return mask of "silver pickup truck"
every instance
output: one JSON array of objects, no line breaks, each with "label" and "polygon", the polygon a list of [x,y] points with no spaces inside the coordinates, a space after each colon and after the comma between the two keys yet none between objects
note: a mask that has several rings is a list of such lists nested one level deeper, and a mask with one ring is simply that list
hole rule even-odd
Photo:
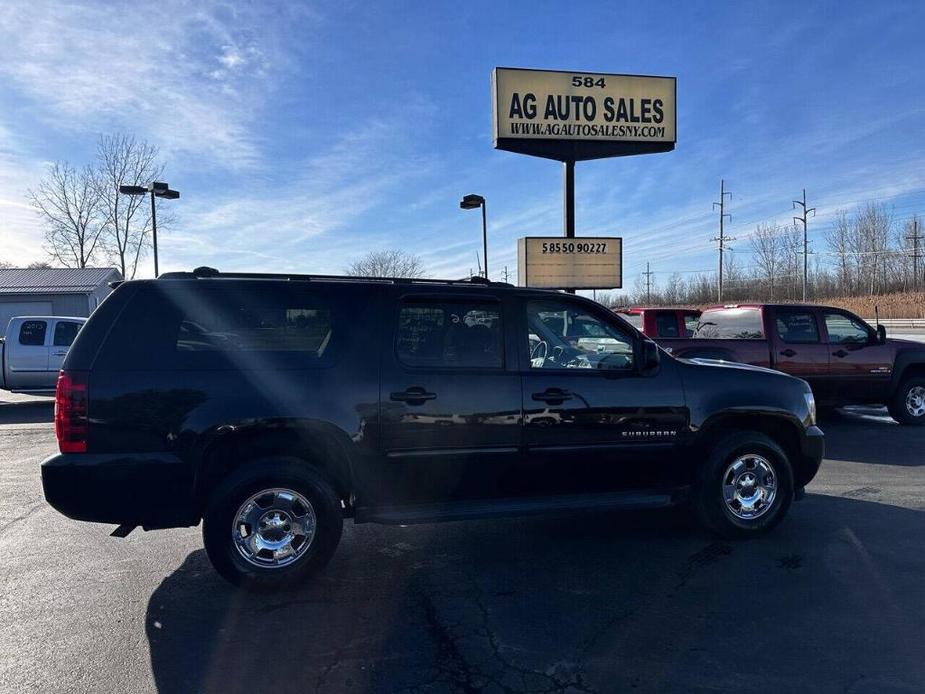
[{"label": "silver pickup truck", "polygon": [[55,389],[58,372],[69,348],[86,319],[80,317],[25,316],[11,318],[4,337],[0,339],[0,389],[17,392],[40,393],[52,393]]}]

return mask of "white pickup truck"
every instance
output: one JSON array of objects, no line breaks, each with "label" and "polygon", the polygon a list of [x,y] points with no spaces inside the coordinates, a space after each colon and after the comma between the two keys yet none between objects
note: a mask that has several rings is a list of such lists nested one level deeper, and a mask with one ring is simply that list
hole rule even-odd
[{"label": "white pickup truck", "polygon": [[0,389],[17,392],[40,393],[52,393],[55,389],[58,372],[69,348],[86,319],[79,317],[25,316],[11,318],[4,337],[0,339],[0,363],[2,367],[0,374]]}]

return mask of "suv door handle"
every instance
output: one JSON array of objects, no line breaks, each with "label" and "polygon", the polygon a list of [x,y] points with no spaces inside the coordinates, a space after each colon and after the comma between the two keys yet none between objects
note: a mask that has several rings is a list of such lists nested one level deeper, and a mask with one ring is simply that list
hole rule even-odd
[{"label": "suv door handle", "polygon": [[426,391],[423,387],[413,386],[402,392],[394,392],[390,394],[390,399],[394,401],[399,401],[404,402],[410,405],[415,405],[422,404],[426,401],[436,399],[437,394]]},{"label": "suv door handle", "polygon": [[839,349],[839,350],[832,353],[834,357],[835,356],[841,358],[848,356],[848,352],[842,349]]},{"label": "suv door handle", "polygon": [[788,348],[780,352],[781,355],[787,357],[792,357],[796,355],[796,352],[792,349]]},{"label": "suv door handle", "polygon": [[566,400],[570,400],[573,396],[568,390],[556,388],[547,388],[546,390],[540,393],[533,393],[531,398],[535,401],[543,401],[549,404],[560,404]]}]

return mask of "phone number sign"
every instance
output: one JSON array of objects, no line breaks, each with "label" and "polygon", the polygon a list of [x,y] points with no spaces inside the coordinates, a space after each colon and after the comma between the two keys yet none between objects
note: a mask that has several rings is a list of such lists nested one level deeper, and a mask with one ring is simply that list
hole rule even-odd
[{"label": "phone number sign", "polygon": [[609,289],[622,287],[622,237],[610,237],[564,238],[560,237],[525,237],[518,240],[518,279],[521,286],[537,288],[572,289]]}]

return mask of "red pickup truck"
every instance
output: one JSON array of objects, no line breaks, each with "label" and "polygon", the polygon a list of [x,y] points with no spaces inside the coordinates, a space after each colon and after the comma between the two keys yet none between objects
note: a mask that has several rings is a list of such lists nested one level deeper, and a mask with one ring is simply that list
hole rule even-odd
[{"label": "red pickup truck", "polygon": [[811,305],[739,304],[708,308],[702,314],[692,339],[670,339],[654,336],[655,341],[676,357],[715,359],[745,363],[772,368],[806,380],[811,385],[819,405],[885,404],[894,418],[902,424],[925,424],[925,344],[907,340],[887,339],[883,326],[875,328],[848,311],[831,307]]},{"label": "red pickup truck", "polygon": [[701,311],[693,308],[643,307],[629,307],[615,310],[615,312],[645,335],[654,338],[688,338],[692,336],[697,327]]}]

